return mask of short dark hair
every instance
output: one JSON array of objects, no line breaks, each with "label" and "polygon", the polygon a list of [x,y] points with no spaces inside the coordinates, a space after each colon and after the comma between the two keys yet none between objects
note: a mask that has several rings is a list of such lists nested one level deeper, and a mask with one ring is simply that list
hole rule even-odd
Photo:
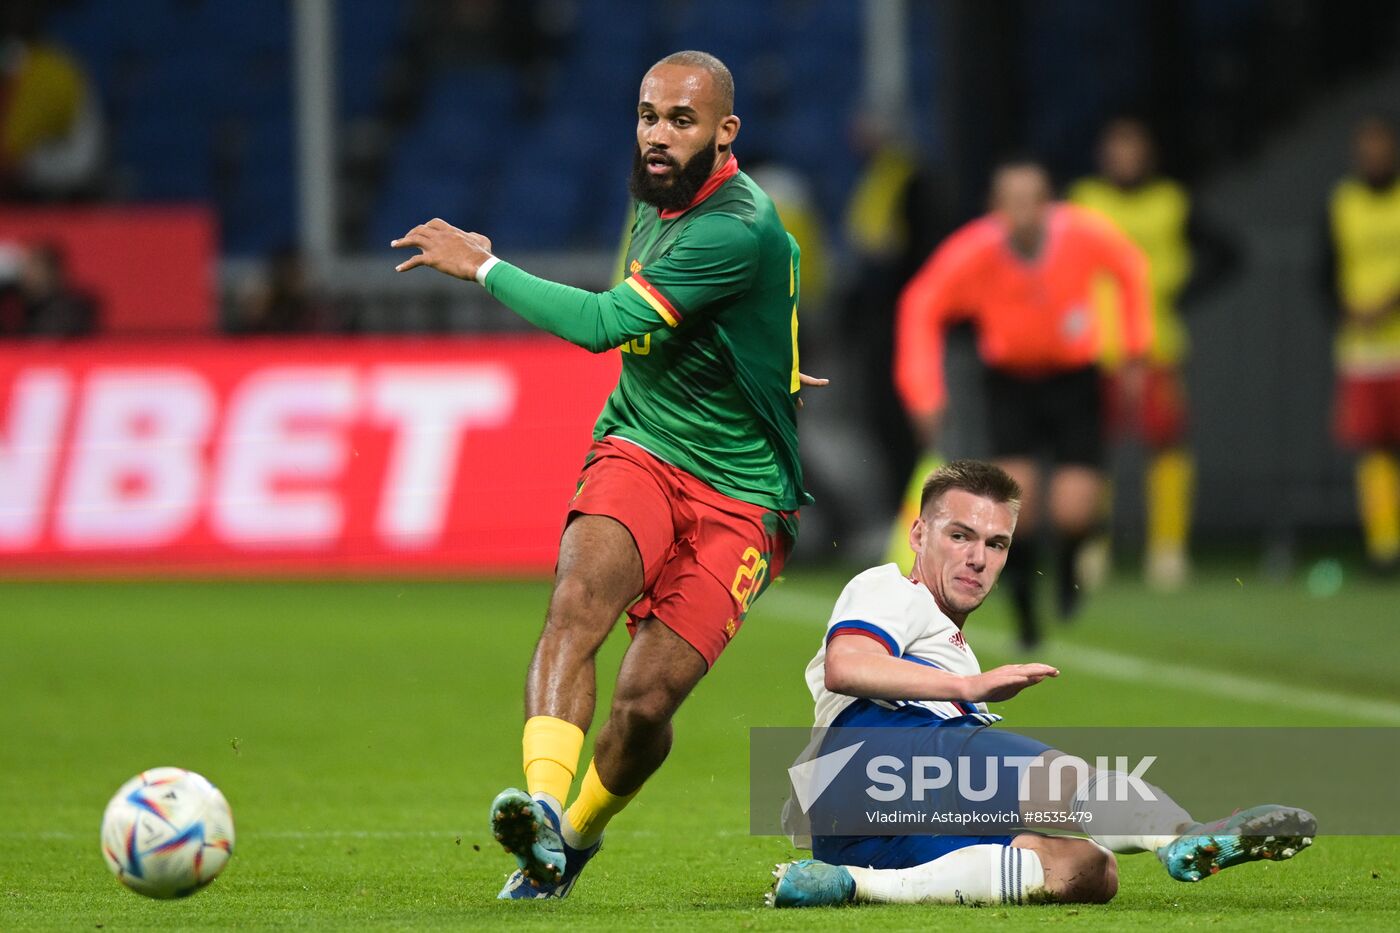
[{"label": "short dark hair", "polygon": [[680,65],[703,70],[711,76],[720,98],[721,109],[725,115],[734,113],[735,86],[731,72],[721,60],[710,53],[694,50],[686,50],[669,54],[655,63],[652,68],[664,65]]},{"label": "short dark hair", "polygon": [[998,466],[984,461],[969,459],[958,459],[950,462],[932,472],[923,484],[920,502],[920,514],[950,490],[960,489],[995,502],[1009,504],[1014,511],[1019,509],[1022,492],[1015,480]]},{"label": "short dark hair", "polygon": [[1033,154],[1013,152],[997,160],[993,165],[987,179],[987,189],[994,193],[997,184],[1005,173],[1020,171],[1035,171],[1043,177],[1052,199],[1056,190],[1056,179],[1044,161]]},{"label": "short dark hair", "polygon": [[1149,121],[1136,113],[1120,113],[1105,121],[1100,132],[1100,139],[1115,133],[1130,132],[1145,138],[1152,146],[1156,144],[1155,134]]},{"label": "short dark hair", "polygon": [[1053,186],[1052,174],[1045,161],[1033,153],[1023,152],[1011,152],[1004,155],[993,163],[990,178],[995,179],[1005,172],[1021,170],[1032,170],[1042,173]]}]

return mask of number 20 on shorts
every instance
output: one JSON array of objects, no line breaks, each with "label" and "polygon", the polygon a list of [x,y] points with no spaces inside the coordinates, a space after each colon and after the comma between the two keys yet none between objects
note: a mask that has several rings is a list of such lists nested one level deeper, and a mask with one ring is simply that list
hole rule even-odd
[{"label": "number 20 on shorts", "polygon": [[739,603],[742,613],[746,614],[762,589],[768,572],[768,562],[756,548],[750,547],[745,550],[731,587],[731,593]]}]

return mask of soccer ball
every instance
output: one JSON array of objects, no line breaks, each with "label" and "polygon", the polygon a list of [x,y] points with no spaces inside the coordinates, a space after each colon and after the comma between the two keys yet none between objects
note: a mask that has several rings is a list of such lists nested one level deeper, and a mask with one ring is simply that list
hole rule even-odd
[{"label": "soccer ball", "polygon": [[108,866],[122,884],[139,894],[162,899],[188,896],[211,882],[225,867],[233,851],[234,829],[230,807],[219,790],[200,774],[180,768],[162,767],[145,771],[123,784],[106,807],[101,828],[101,847]]}]

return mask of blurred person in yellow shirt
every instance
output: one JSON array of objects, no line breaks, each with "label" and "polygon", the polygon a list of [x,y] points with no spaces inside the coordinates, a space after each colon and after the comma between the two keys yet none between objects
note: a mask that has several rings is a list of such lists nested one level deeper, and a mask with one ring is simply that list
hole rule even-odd
[{"label": "blurred person in yellow shirt", "polygon": [[763,161],[747,172],[772,199],[785,227],[797,242],[804,262],[800,270],[802,306],[804,322],[814,315],[819,316],[825,314],[829,288],[828,274],[829,264],[826,227],[818,206],[818,199],[808,178],[796,167],[773,161]]},{"label": "blurred person in yellow shirt", "polygon": [[1376,570],[1393,573],[1400,568],[1400,408],[1400,155],[1394,123],[1373,115],[1359,122],[1353,137],[1353,173],[1336,184],[1329,205],[1329,235],[1331,279],[1340,312],[1335,346],[1338,380],[1335,415],[1335,433],[1343,446],[1357,453],[1356,488],[1368,559]]},{"label": "blurred person in yellow shirt", "polygon": [[[1097,152],[1099,174],[1078,181],[1069,192],[1069,200],[1107,216],[1147,255],[1154,321],[1145,385],[1133,410],[1115,402],[1124,399],[1123,393],[1110,391],[1103,396],[1111,402],[1106,421],[1115,435],[1139,438],[1149,450],[1145,481],[1147,531],[1144,573],[1150,585],[1169,590],[1183,585],[1189,574],[1188,548],[1194,487],[1194,460],[1188,447],[1187,402],[1182,371],[1190,345],[1180,308],[1235,265],[1235,249],[1225,238],[1202,223],[1183,184],[1158,174],[1156,142],[1146,124],[1134,118],[1121,118],[1111,121],[1102,131]],[[1120,298],[1113,282],[1105,277],[1097,286],[1095,298],[1105,331],[1103,366],[1113,382],[1122,359],[1121,342],[1113,333]]]},{"label": "blurred person in yellow shirt", "polygon": [[67,52],[45,41],[40,34],[41,5],[28,0],[7,0],[0,23],[0,196],[12,200],[65,200],[93,194],[102,169],[104,131],[98,99],[81,65]]}]

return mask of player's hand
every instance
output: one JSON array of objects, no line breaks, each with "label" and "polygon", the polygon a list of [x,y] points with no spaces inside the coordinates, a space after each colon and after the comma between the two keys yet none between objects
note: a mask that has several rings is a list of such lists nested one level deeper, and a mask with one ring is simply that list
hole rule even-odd
[{"label": "player's hand", "polygon": [[[801,387],[812,387],[816,388],[828,386],[831,379],[811,376],[799,371],[798,376]],[[796,406],[799,410],[804,406],[803,398],[799,397],[796,400]]]},{"label": "player's hand", "polygon": [[402,237],[391,242],[392,248],[419,248],[421,252],[396,266],[396,272],[407,271],[419,266],[426,266],[462,279],[474,280],[481,265],[491,256],[491,241],[483,235],[458,229],[437,217],[424,224],[415,227]]},{"label": "player's hand", "polygon": [[1058,669],[1042,663],[1024,663],[1001,666],[980,674],[969,676],[969,693],[965,699],[974,702],[996,702],[1010,699],[1026,688],[1038,683],[1048,677],[1058,677]]}]

